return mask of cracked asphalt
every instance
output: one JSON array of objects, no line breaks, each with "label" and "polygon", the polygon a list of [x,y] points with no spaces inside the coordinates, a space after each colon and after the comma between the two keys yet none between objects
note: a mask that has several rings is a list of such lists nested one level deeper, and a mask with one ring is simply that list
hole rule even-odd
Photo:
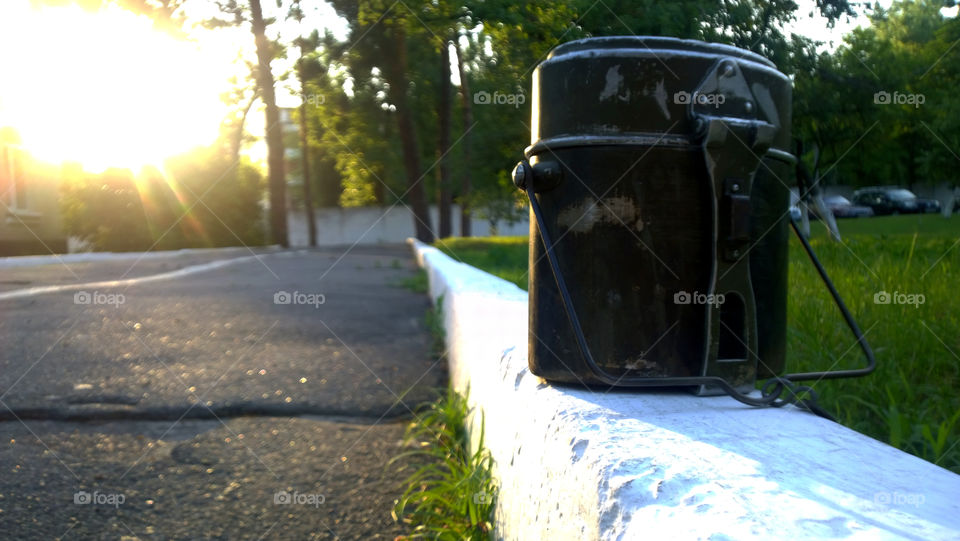
[{"label": "cracked asphalt", "polygon": [[[402,477],[388,461],[400,453],[404,427],[416,405],[433,398],[436,389],[446,384],[445,363],[431,358],[424,320],[427,298],[397,285],[416,271],[408,248],[402,245],[302,251],[261,251],[258,258],[175,279],[87,291],[82,289],[0,300],[0,533],[12,538],[115,539],[391,539],[406,532],[391,519],[392,502],[402,493]],[[2,269],[2,290],[118,279],[132,266],[133,260]],[[145,276],[219,259],[249,256],[249,252],[234,251],[145,260],[125,277]]]}]

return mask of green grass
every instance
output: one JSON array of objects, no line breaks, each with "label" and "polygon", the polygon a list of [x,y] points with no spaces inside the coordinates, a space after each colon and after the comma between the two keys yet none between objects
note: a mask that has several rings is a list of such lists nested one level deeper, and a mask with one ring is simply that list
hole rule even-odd
[{"label": "green grass", "polygon": [[[946,219],[936,215],[911,215],[840,221],[843,244],[826,240],[821,224],[813,224],[813,246],[874,350],[879,368],[866,378],[816,382],[821,404],[845,425],[960,474],[960,464],[960,272],[960,216]],[[795,239],[791,237],[788,324],[788,372],[862,367],[862,354],[810,262]],[[484,249],[487,239],[447,239],[437,245],[456,257],[526,287],[527,238],[490,238],[489,250]],[[875,304],[873,295],[882,292],[924,296],[923,305]]]},{"label": "green grass", "polygon": [[[850,235],[869,235],[873,236],[896,235],[910,235],[917,233],[924,235],[952,235],[955,239],[960,232],[960,215],[945,218],[938,214],[914,214],[910,215],[883,216],[867,218],[843,219],[837,220],[839,231],[843,237]],[[826,236],[826,228],[816,220],[811,220],[811,233],[813,237]]]},{"label": "green grass", "polygon": [[435,305],[431,305],[425,313],[424,322],[431,338],[430,349],[431,356],[435,359],[441,359],[447,354],[444,320],[442,309],[444,296],[442,295],[437,298]]},{"label": "green grass", "polygon": [[486,238],[448,238],[437,241],[434,245],[448,255],[458,260],[479,268],[516,284],[524,290],[528,287],[527,259],[528,249],[528,242],[527,237],[490,237]]},{"label": "green grass", "polygon": [[[482,420],[477,450],[472,452],[469,437],[470,412],[467,399],[448,387],[435,401],[420,407],[405,432],[404,447],[412,450],[401,453],[389,462],[388,467],[399,463],[398,473],[407,473],[405,491],[395,503],[392,513],[393,519],[411,527],[410,534],[396,539],[492,540],[492,523],[498,489],[492,474],[493,459],[484,446],[484,428]],[[440,360],[446,353],[441,296],[425,313],[425,324],[431,336],[431,355]]]},{"label": "green grass", "polygon": [[492,475],[492,458],[483,446],[484,435],[482,425],[477,451],[471,451],[467,426],[470,412],[466,398],[449,388],[445,395],[419,412],[406,431],[405,445],[415,449],[392,459],[391,464],[398,462],[424,464],[407,477],[407,489],[394,506],[393,518],[412,527],[412,533],[404,539],[468,540],[476,541],[492,539],[492,522],[498,490]]},{"label": "green grass", "polygon": [[414,274],[401,279],[392,284],[393,286],[407,289],[417,293],[427,293],[429,285],[428,277],[426,273],[423,269],[418,269]]}]

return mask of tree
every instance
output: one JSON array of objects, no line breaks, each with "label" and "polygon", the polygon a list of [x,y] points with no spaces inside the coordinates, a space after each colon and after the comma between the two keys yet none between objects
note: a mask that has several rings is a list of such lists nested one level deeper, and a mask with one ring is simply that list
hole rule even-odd
[{"label": "tree", "polygon": [[351,23],[351,38],[354,42],[350,59],[354,69],[363,66],[378,67],[387,88],[386,94],[390,103],[389,112],[394,115],[402,149],[403,166],[407,180],[406,195],[409,199],[413,214],[416,237],[423,242],[432,242],[435,236],[428,210],[426,192],[422,183],[424,176],[422,165],[419,140],[414,120],[415,113],[410,100],[411,81],[409,77],[410,64],[408,60],[408,35],[416,19],[413,15],[420,3],[404,3],[401,8],[395,3],[389,6],[378,0],[368,0],[357,3],[344,0],[334,0],[332,4],[340,15]]},{"label": "tree", "polygon": [[449,162],[451,119],[451,76],[449,51],[447,43],[443,43],[441,50],[441,68],[439,90],[439,108],[438,112],[439,124],[439,136],[438,151],[440,155],[439,175],[440,175],[438,204],[439,212],[439,237],[444,238],[451,236],[451,205],[452,201],[450,171]]},{"label": "tree", "polygon": [[224,149],[228,146],[219,142],[207,147],[201,147],[171,158],[164,163],[167,175],[164,179],[180,200],[181,221],[185,226],[186,245],[208,247],[213,246],[260,245],[266,242],[259,204],[264,187],[264,180],[260,172],[245,158],[237,161]]},{"label": "tree", "polygon": [[[333,1],[336,11],[348,21],[351,36],[344,43],[325,42],[317,49],[329,71],[308,82],[329,94],[324,106],[310,108],[310,134],[343,177],[342,204],[387,204],[400,198],[411,205],[419,238],[433,236],[425,206],[430,198],[440,206],[440,235],[453,230],[445,209],[453,197],[464,207],[460,232],[468,234],[471,214],[494,221],[518,219],[526,214],[524,197],[510,184],[508,169],[528,142],[530,99],[518,100],[517,108],[473,103],[473,91],[508,93],[527,98],[533,68],[555,46],[567,40],[590,36],[637,33],[706,39],[739,45],[773,57],[785,70],[806,60],[808,41],[783,37],[781,25],[792,18],[797,5],[787,0],[680,0],[673,2],[611,0],[602,6],[588,0],[509,2],[505,0],[476,0],[457,3],[441,0],[393,3],[383,0]],[[449,99],[446,53],[450,41],[454,41],[460,85],[458,105]],[[819,11],[835,19],[851,12],[849,4],[841,0],[820,0]],[[423,165],[438,158],[438,175],[430,175]],[[407,184],[398,186],[395,172],[402,171]]]},{"label": "tree", "polygon": [[895,2],[888,10],[878,9],[871,14],[871,26],[852,31],[834,53],[796,55],[794,104],[795,133],[820,148],[823,166],[831,172],[831,182],[853,185],[904,184],[908,186],[951,179],[957,162],[955,155],[957,126],[950,112],[957,112],[954,89],[960,70],[950,48],[960,36],[956,20],[944,18],[940,12],[943,1],[922,0],[914,2]]},{"label": "tree", "polygon": [[251,30],[254,36],[258,61],[257,78],[260,97],[264,103],[266,120],[266,140],[268,151],[268,178],[270,209],[270,228],[272,242],[285,247],[289,245],[287,228],[286,207],[286,183],[284,169],[284,153],[279,110],[276,104],[274,79],[270,66],[274,53],[266,34],[266,23],[263,17],[259,0],[249,0]]},{"label": "tree", "polygon": [[65,230],[68,234],[89,242],[96,251],[141,251],[149,249],[152,241],[139,191],[130,170],[113,168],[96,175],[87,173],[76,167],[70,167],[62,189],[61,205]]},{"label": "tree", "polygon": [[[309,156],[308,175],[313,202],[322,207],[341,207],[344,190],[344,181],[337,164],[339,154],[338,150],[343,148],[343,141],[352,137],[351,131],[357,127],[346,119],[351,116],[352,102],[343,90],[345,73],[341,70],[335,74],[331,74],[331,68],[337,69],[337,59],[343,46],[328,33],[321,35],[316,30],[302,40],[305,50],[297,64],[297,72],[300,84],[297,90],[301,95],[303,107],[299,111],[298,120],[305,121],[307,151]],[[367,171],[360,167],[362,173]],[[290,171],[296,173],[299,169]]]},{"label": "tree", "polygon": [[462,108],[464,132],[463,137],[463,166],[460,203],[461,213],[461,236],[468,237],[472,235],[472,224],[470,208],[470,195],[472,191],[472,171],[471,132],[473,125],[472,98],[469,81],[464,66],[463,54],[456,39],[454,43],[460,81],[460,92]]},{"label": "tree", "polygon": [[342,206],[386,205],[398,202],[406,184],[402,175],[393,172],[403,172],[402,155],[396,134],[395,106],[390,103],[387,94],[387,85],[378,67],[364,62],[350,51],[350,44],[337,42],[329,33],[323,37],[315,55],[316,64],[324,68],[312,73],[307,87],[315,99],[311,101],[308,113],[314,160],[321,169],[319,191],[322,201],[338,203]]},{"label": "tree", "polygon": [[[281,48],[266,37],[266,27],[272,21],[264,19],[260,0],[248,0],[246,7],[236,0],[223,0],[215,3],[225,18],[216,17],[203,21],[205,27],[212,28],[248,24],[254,37],[257,59],[254,74],[257,85],[257,94],[264,104],[266,120],[266,140],[268,151],[268,179],[270,210],[270,230],[272,243],[288,246],[286,211],[286,187],[284,167],[284,153],[279,111],[275,97],[275,81],[270,65]],[[151,16],[157,26],[171,33],[181,35],[187,22],[182,8],[191,0],[116,0],[122,7]]]},{"label": "tree", "polygon": [[[308,78],[307,67],[307,54],[315,50],[318,36],[315,31],[310,38],[300,36],[294,41],[300,52],[296,67],[296,73],[299,84],[301,100],[299,119],[299,129],[301,153],[301,175],[304,207],[307,221],[309,246],[313,247],[317,246],[317,233],[311,186],[311,173],[309,156],[310,148],[308,135],[307,104],[307,91],[306,87]],[[299,0],[295,0],[290,12],[289,17],[301,24],[304,16]]]}]

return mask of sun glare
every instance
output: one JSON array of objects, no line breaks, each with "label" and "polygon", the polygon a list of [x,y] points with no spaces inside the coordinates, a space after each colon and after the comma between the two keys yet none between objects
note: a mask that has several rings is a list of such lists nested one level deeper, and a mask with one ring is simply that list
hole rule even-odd
[{"label": "sun glare", "polygon": [[93,173],[109,167],[127,167],[137,171],[141,166],[160,164],[165,158],[198,145],[211,143],[217,136],[219,124],[228,110],[219,97],[226,88],[236,50],[178,40],[153,28],[149,19],[115,7],[89,13],[74,6],[31,8],[29,0],[4,0],[0,13],[0,50],[4,51],[0,66],[0,127],[11,126],[19,133],[23,147],[37,158],[48,162],[76,161]]}]

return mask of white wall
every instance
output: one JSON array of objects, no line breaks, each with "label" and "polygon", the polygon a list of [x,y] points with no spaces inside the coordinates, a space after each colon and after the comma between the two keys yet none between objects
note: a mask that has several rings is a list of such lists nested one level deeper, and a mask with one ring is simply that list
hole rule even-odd
[{"label": "white wall", "polygon": [[[318,236],[318,245],[327,246],[360,244],[403,243],[406,239],[415,235],[413,215],[410,210],[401,204],[391,207],[324,208],[315,210]],[[291,246],[308,246],[307,220],[303,211],[289,211],[288,216],[289,239]],[[514,224],[503,222],[497,224],[497,234],[502,235],[528,235],[529,229],[526,219]],[[490,223],[486,220],[473,218],[472,223],[472,235],[477,236],[491,236]],[[460,236],[460,206],[454,205],[452,209],[454,236]],[[433,230],[438,230],[438,215],[436,206],[432,206],[430,210]]]},{"label": "white wall", "polygon": [[760,409],[745,406],[728,397],[698,397],[691,394],[643,391],[604,391],[552,385],[529,373],[527,366],[527,294],[514,285],[451,259],[434,248],[412,241],[420,265],[427,270],[433,301],[442,298],[452,386],[462,393],[469,391],[475,445],[480,419],[485,422],[485,444],[496,462],[494,474],[501,485],[496,513],[496,538],[513,540],[616,539],[960,539],[960,476],[846,428],[792,407]]}]

